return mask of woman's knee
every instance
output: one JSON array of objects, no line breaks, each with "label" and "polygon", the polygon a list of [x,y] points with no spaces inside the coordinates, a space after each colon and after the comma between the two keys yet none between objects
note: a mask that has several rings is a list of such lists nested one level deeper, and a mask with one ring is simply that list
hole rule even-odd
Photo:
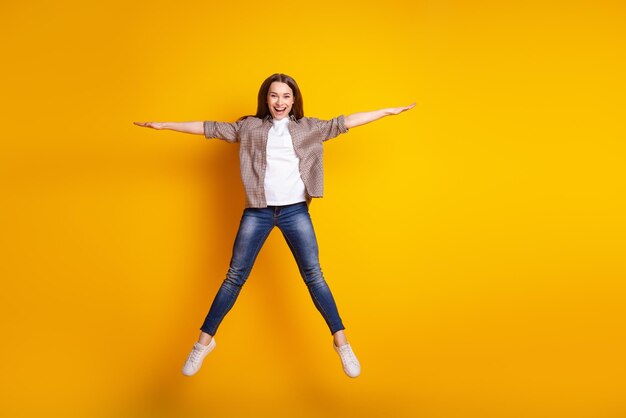
[{"label": "woman's knee", "polygon": [[224,284],[232,287],[241,288],[245,283],[249,274],[249,268],[241,268],[230,266],[225,279],[224,280]]},{"label": "woman's knee", "polygon": [[315,264],[311,265],[302,267],[302,275],[305,282],[308,286],[318,286],[326,284],[321,268],[319,264]]}]

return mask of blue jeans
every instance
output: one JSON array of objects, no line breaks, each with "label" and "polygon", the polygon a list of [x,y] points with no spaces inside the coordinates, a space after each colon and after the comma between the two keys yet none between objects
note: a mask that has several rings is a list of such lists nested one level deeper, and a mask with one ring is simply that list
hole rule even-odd
[{"label": "blue jeans", "polygon": [[331,292],[322,274],[319,262],[319,254],[317,242],[306,201],[294,204],[282,206],[269,206],[265,208],[246,208],[241,219],[238,232],[233,247],[233,251],[229,269],[200,330],[214,336],[222,320],[234,304],[249,275],[257,256],[267,237],[275,226],[280,229],[295,258],[301,275],[317,308],[325,320],[332,334],[344,328]]}]

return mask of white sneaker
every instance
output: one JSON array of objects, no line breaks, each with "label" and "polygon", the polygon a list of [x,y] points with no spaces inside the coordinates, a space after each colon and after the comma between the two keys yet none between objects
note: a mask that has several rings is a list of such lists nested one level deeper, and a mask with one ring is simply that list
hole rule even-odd
[{"label": "white sneaker", "polygon": [[216,345],[215,338],[212,338],[210,343],[206,346],[198,342],[195,343],[190,353],[182,370],[182,373],[187,376],[191,376],[198,372],[200,368],[205,357],[214,349]]},{"label": "white sneaker", "polygon": [[350,344],[345,344],[338,347],[333,343],[333,347],[340,356],[344,371],[349,377],[354,378],[360,375],[360,364],[354,353],[351,348]]}]

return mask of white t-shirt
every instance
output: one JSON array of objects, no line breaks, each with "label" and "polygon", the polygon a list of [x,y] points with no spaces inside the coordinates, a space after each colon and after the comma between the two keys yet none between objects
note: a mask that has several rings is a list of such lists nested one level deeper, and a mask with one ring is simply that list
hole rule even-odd
[{"label": "white t-shirt", "polygon": [[267,162],[264,183],[266,200],[267,205],[277,206],[291,204],[306,201],[305,190],[305,186],[301,178],[299,168],[299,159],[295,153],[291,136],[287,128],[290,118],[284,118],[279,120],[273,120],[273,126],[269,129],[266,153]]}]

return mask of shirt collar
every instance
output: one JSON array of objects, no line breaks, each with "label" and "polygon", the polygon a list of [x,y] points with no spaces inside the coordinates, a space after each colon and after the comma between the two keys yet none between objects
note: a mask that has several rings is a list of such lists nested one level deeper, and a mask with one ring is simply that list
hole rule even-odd
[{"label": "shirt collar", "polygon": [[[292,114],[288,116],[291,121],[297,122],[295,115]],[[273,119],[271,115],[272,114],[268,114],[264,119],[265,120],[267,120],[271,122]]]}]

